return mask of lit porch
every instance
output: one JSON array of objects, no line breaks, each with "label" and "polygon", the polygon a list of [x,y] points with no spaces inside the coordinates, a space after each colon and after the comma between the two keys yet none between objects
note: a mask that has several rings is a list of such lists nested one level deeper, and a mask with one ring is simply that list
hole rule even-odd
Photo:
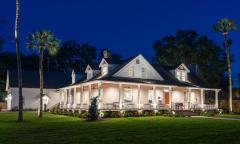
[{"label": "lit porch", "polygon": [[[219,90],[213,89],[209,89],[189,87],[168,86],[164,85],[143,84],[135,83],[118,82],[104,81],[95,81],[64,88],[61,91],[61,97],[60,108],[70,110],[88,110],[89,105],[92,98],[98,96],[99,104],[99,109],[103,111],[108,111],[131,110],[183,110],[206,109],[218,109],[218,94]],[[215,95],[214,104],[205,104],[205,95],[207,91],[212,91]]]}]

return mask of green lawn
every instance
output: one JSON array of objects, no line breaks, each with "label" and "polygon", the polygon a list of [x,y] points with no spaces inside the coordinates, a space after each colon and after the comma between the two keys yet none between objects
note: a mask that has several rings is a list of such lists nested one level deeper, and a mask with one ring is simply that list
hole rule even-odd
[{"label": "green lawn", "polygon": [[230,118],[235,118],[240,119],[240,115],[238,114],[222,114],[217,117]]},{"label": "green lawn", "polygon": [[0,144],[44,144],[48,143],[49,144],[53,143],[58,144],[74,144],[78,143],[85,144],[94,144],[98,143],[107,144],[150,144],[158,143],[160,144],[169,143],[198,144],[196,143],[209,144],[218,144],[222,143],[227,144],[233,143],[240,144],[240,121],[215,120],[211,119],[191,118],[180,118],[158,117],[125,118],[120,118],[110,119],[98,122],[87,122],[78,118],[55,115],[46,113],[43,119],[36,118],[36,114],[28,112],[29,113],[25,113],[25,122],[21,123],[15,122],[16,117],[16,113],[0,113]]}]

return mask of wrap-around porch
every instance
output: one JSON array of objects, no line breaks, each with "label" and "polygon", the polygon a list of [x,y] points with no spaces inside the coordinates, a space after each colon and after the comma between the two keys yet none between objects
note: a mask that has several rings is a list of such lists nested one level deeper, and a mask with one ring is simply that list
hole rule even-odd
[{"label": "wrap-around porch", "polygon": [[[204,109],[218,109],[218,94],[219,90],[215,89],[211,89],[191,87],[165,86],[167,85],[142,84],[138,83],[110,82],[112,81],[98,81],[94,82],[85,83],[64,88],[60,90],[60,94],[61,98],[60,103],[60,109],[77,110],[88,110],[90,103],[92,98],[98,96],[99,104],[99,109],[103,111],[114,110],[162,110],[166,109],[175,110],[181,110]],[[211,104],[205,104],[205,98],[206,92],[209,92],[214,94],[214,102]]]}]

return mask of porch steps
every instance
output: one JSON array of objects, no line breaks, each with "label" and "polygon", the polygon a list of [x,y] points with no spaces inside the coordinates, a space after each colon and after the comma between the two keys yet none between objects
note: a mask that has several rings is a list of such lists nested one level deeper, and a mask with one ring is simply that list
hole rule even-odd
[{"label": "porch steps", "polygon": [[198,111],[184,110],[174,110],[175,114],[179,115],[192,116],[200,116],[200,112]]}]

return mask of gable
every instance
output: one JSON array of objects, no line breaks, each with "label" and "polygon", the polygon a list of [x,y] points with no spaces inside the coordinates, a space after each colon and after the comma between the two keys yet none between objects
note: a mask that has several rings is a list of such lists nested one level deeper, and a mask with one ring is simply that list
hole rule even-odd
[{"label": "gable", "polygon": [[90,66],[89,64],[85,70],[85,74],[86,73],[92,70],[92,68]]},{"label": "gable", "polygon": [[108,65],[107,61],[103,58],[102,57],[101,63],[100,61],[99,67],[103,67]]},{"label": "gable", "polygon": [[187,72],[191,72],[190,71],[185,64],[182,64],[178,66],[175,70],[183,70]]},{"label": "gable", "polygon": [[163,80],[162,76],[155,70],[152,66],[142,55],[139,55],[136,57],[119,70],[112,76],[117,77],[126,77],[133,78],[150,79],[159,80]]}]

